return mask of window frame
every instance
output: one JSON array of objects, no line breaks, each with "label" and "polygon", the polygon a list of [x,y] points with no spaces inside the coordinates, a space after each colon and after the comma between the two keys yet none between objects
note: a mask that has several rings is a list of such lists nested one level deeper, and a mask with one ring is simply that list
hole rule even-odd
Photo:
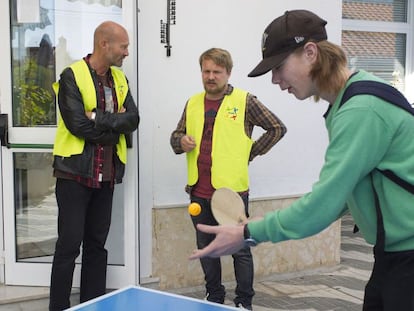
[{"label": "window frame", "polygon": [[395,22],[375,21],[355,19],[348,19],[342,18],[342,31],[355,31],[359,32],[363,31],[368,32],[383,32],[405,34],[406,38],[406,49],[405,53],[406,57],[405,62],[404,93],[408,98],[410,102],[414,103],[414,87],[409,87],[410,85],[414,85],[414,12],[414,1],[407,0],[407,22]]}]

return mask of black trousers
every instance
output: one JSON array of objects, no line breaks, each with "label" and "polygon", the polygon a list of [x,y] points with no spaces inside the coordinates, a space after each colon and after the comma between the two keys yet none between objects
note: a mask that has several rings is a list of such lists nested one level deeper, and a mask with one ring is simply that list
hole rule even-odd
[{"label": "black trousers", "polygon": [[108,235],[111,219],[113,192],[109,182],[104,182],[101,189],[88,188],[74,181],[58,178],[56,184],[56,196],[58,207],[58,235],[52,267],[51,278],[49,311],[63,310],[70,307],[70,299],[75,261],[79,254],[82,244],[82,259],[80,293],[80,303],[104,294],[106,289],[107,251],[104,246]]},{"label": "black trousers", "polygon": [[363,306],[363,311],[414,311],[414,250],[395,252],[389,252],[385,251],[385,240],[386,234],[384,226],[383,217],[379,202],[378,194],[376,190],[373,178],[373,174],[371,174],[371,181],[374,195],[377,221],[377,235],[376,244],[374,248],[374,254],[375,260],[373,270],[370,279],[366,285]]},{"label": "black trousers", "polygon": [[385,252],[375,255],[375,261],[372,273],[370,279],[367,284],[365,290],[365,294],[363,307],[363,311],[414,311],[414,251],[404,251],[402,252]]},{"label": "black trousers", "polygon": [[[253,297],[255,293],[253,288],[254,270],[253,259],[249,246],[232,255],[236,282],[236,288],[235,290],[236,296],[234,300],[235,306],[240,303],[244,306],[251,306]],[[220,258],[202,258],[200,261],[205,276],[207,300],[218,303],[224,303],[225,295],[225,288],[222,284],[222,275],[221,262]],[[211,209],[210,200],[192,196],[191,199],[192,202],[198,202],[201,206],[201,213],[197,216],[191,216],[194,226],[198,224],[218,225],[212,214]],[[204,233],[196,230],[197,248],[203,248],[209,244],[215,237],[215,235]],[[242,197],[245,205],[246,214],[248,217],[248,194]]]}]

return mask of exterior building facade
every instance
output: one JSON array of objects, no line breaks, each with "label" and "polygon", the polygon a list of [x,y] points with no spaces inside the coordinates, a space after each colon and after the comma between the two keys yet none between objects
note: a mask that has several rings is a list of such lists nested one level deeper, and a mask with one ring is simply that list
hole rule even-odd
[{"label": "exterior building facade", "polygon": [[[93,30],[103,20],[113,20],[127,27],[130,38],[129,54],[123,66],[142,118],[139,129],[133,136],[124,184],[116,186],[109,244],[108,288],[117,288],[133,284],[155,283],[162,289],[196,286],[204,282],[199,262],[190,262],[187,258],[195,246],[193,227],[187,212],[188,197],[184,191],[186,176],[185,157],[175,157],[169,145],[169,137],[188,97],[202,89],[198,56],[211,46],[228,49],[233,57],[234,67],[230,81],[233,85],[249,90],[278,115],[288,127],[288,134],[271,152],[250,166],[251,212],[256,215],[284,207],[309,190],[317,178],[327,140],[322,116],[327,108],[327,103],[300,102],[271,85],[270,76],[251,79],[246,76],[261,57],[260,47],[263,30],[275,17],[290,9],[309,9],[326,19],[329,40],[344,45],[353,67],[366,67],[394,83],[414,102],[413,75],[414,8],[411,0],[320,1],[296,0],[282,3],[272,0],[249,1],[245,0],[212,1],[188,0],[8,0],[0,2],[0,37],[2,41],[0,65],[3,75],[0,87],[0,120],[1,146],[0,163],[2,186],[0,193],[0,282],[9,285],[31,285],[48,286],[56,233],[56,208],[51,162],[51,153],[58,111],[55,103],[51,84],[58,79],[62,69],[92,51]],[[339,220],[320,234],[303,240],[261,245],[253,250],[257,279],[273,273],[296,272],[339,264],[340,226]],[[231,280],[233,275],[231,258],[223,258],[224,280]],[[75,273],[74,286],[79,285],[79,270]],[[381,12],[381,16],[372,16],[372,11]]]}]

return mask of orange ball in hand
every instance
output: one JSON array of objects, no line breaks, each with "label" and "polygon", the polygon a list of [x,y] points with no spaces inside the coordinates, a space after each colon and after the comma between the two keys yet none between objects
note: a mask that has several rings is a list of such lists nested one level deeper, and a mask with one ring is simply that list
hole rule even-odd
[{"label": "orange ball in hand", "polygon": [[198,216],[201,212],[201,207],[199,203],[193,202],[190,205],[189,203],[188,210],[189,214],[193,216]]}]

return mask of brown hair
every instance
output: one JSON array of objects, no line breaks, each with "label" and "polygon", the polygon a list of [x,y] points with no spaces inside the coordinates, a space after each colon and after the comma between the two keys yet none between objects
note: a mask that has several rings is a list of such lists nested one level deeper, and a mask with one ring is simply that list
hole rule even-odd
[{"label": "brown hair", "polygon": [[200,69],[202,66],[202,62],[207,59],[212,60],[216,65],[224,67],[227,71],[227,73],[231,73],[232,68],[233,66],[233,62],[231,56],[229,52],[223,49],[217,48],[211,48],[200,55],[199,59]]},{"label": "brown hair", "polygon": [[[347,77],[345,71],[347,68],[347,58],[345,53],[341,47],[328,41],[324,40],[325,41],[316,42],[318,49],[318,53],[317,60],[310,72],[311,78],[315,81],[320,93],[326,93],[337,94],[345,85]],[[314,96],[315,101],[320,100],[319,96]]]}]

